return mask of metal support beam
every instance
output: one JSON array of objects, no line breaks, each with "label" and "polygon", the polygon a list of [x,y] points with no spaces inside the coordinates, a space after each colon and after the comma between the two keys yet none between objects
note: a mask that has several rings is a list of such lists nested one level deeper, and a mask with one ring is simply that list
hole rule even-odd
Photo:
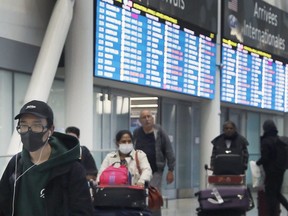
[{"label": "metal support beam", "polygon": [[[33,72],[23,104],[29,101],[34,99],[38,100],[47,101],[49,96],[50,90],[52,86],[61,54],[63,49],[73,16],[73,9],[75,0],[57,0],[55,5],[47,28],[39,53]],[[20,142],[20,138],[15,129],[10,142],[9,148],[7,153],[12,154],[16,153],[18,149],[18,145]]]}]

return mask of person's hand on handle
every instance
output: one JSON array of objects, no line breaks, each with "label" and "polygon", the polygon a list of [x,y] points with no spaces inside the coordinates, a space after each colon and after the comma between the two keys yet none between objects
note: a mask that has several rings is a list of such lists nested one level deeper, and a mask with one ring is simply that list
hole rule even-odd
[{"label": "person's hand on handle", "polygon": [[144,187],[144,184],[140,182],[136,182],[138,183],[136,185],[140,187]]}]

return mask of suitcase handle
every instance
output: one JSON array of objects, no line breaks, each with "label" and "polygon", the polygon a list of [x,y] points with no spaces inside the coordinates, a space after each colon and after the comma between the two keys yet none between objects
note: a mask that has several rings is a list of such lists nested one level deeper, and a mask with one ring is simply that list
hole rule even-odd
[{"label": "suitcase handle", "polygon": [[224,203],[224,201],[219,193],[219,192],[216,187],[213,187],[212,190],[212,194],[214,195],[218,202],[220,204]]}]

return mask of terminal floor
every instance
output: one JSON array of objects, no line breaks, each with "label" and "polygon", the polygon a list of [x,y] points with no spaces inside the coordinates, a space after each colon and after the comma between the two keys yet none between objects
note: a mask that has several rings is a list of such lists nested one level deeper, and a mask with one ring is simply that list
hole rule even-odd
[{"label": "terminal floor", "polygon": [[[172,199],[168,200],[168,207],[164,206],[162,210],[162,216],[197,216],[196,210],[195,209],[199,206],[197,198],[191,198],[187,199]],[[253,195],[255,206],[254,208],[246,213],[246,216],[258,216],[257,205],[257,200],[256,193],[254,194],[253,192]],[[287,211],[285,210],[281,207],[281,216],[287,216]],[[287,195],[286,198],[288,197]]]}]

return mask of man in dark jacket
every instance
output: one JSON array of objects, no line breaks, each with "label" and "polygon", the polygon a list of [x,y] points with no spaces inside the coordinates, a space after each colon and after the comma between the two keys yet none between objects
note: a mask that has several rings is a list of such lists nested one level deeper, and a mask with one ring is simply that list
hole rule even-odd
[{"label": "man in dark jacket", "polygon": [[[152,115],[150,110],[145,109],[140,112],[139,120],[142,126],[134,130],[133,135],[135,142],[135,149],[139,149],[145,152],[151,167],[153,174],[150,184],[151,185],[157,188],[161,191],[161,188],[163,172],[167,162],[168,170],[166,180],[167,184],[171,184],[174,180],[174,174],[173,174],[175,166],[175,157],[171,142],[167,134],[159,125],[155,125],[154,119]],[[161,209],[153,211],[153,216],[157,216],[161,215]]]},{"label": "man in dark jacket", "polygon": [[272,120],[266,120],[263,124],[263,129],[264,133],[260,139],[260,145],[261,155],[260,159],[255,163],[258,165],[262,165],[265,172],[265,179],[264,184],[265,188],[265,192],[268,208],[268,215],[271,216],[279,215],[279,201],[288,211],[288,203],[285,197],[281,194],[281,190],[285,171],[285,166],[281,158],[286,159],[286,153],[285,149],[281,151],[281,147],[276,145],[280,145],[283,144],[279,142],[278,132],[277,128],[275,124]]},{"label": "man in dark jacket", "polygon": [[66,216],[70,215],[77,216],[93,216],[93,208],[89,191],[85,175],[85,171],[78,160],[80,155],[80,149],[78,140],[74,137],[59,133],[54,132],[53,117],[53,113],[50,107],[44,102],[34,100],[25,104],[21,109],[19,114],[14,118],[18,120],[17,130],[20,135],[23,146],[22,152],[19,153],[10,160],[4,172],[0,182],[0,216],[18,216],[22,215],[37,216],[41,215],[52,216]]},{"label": "man in dark jacket", "polygon": [[[223,133],[218,136],[211,141],[213,145],[213,147],[210,164],[211,169],[214,170],[215,168],[215,158],[219,155],[225,155],[229,156],[229,154],[237,155],[241,155],[240,156],[242,163],[241,167],[239,166],[241,173],[245,174],[244,173],[247,168],[248,158],[249,156],[247,147],[249,144],[247,140],[241,135],[237,132],[236,126],[234,122],[230,121],[226,121],[223,125]],[[226,174],[230,174],[232,173],[228,173]],[[235,166],[233,169],[236,168]]]},{"label": "man in dark jacket", "polygon": [[[88,181],[92,179],[95,180],[96,180],[97,175],[98,171],[95,161],[89,149],[85,146],[81,145],[81,157],[80,155],[81,163],[86,171],[86,177]],[[72,136],[76,137],[79,141],[80,135],[80,129],[76,127],[72,126],[70,126],[65,129],[65,133]]]}]

